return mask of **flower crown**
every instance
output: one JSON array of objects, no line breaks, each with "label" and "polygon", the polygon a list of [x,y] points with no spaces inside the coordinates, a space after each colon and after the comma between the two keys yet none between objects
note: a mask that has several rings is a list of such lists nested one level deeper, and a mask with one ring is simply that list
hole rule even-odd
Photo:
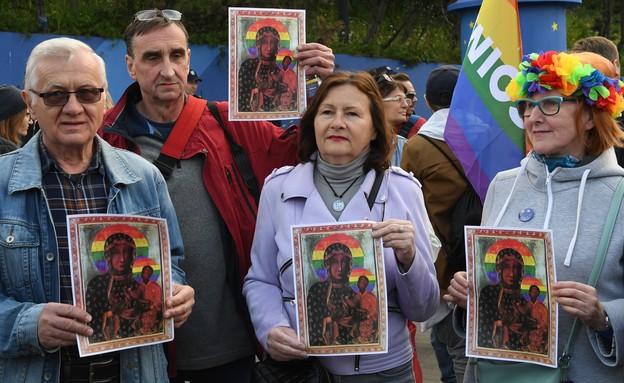
[{"label": "flower crown", "polygon": [[515,78],[511,80],[507,87],[506,92],[513,102],[520,98],[529,97],[536,93],[545,93],[551,90],[557,90],[565,96],[583,96],[587,104],[593,107],[606,110],[615,118],[620,116],[624,110],[624,83],[618,79],[606,77],[603,73],[588,64],[582,64],[576,55],[561,52],[550,51],[540,54],[532,53],[525,56],[519,67],[520,71]]}]

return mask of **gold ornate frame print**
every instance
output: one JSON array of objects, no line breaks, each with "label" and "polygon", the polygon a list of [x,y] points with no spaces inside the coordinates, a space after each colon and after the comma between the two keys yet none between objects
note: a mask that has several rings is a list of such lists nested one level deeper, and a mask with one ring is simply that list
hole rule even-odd
[{"label": "gold ornate frame print", "polygon": [[274,120],[299,118],[305,109],[305,74],[300,70],[294,57],[297,46],[305,42],[305,10],[234,8],[229,8],[229,120]]},{"label": "gold ornate frame print", "polygon": [[383,253],[381,240],[372,238],[372,221],[364,221],[313,226],[292,226],[294,257],[294,265],[298,319],[298,333],[301,341],[308,345],[308,353],[320,355],[383,353],[387,351],[387,303]]},{"label": "gold ornate frame print", "polygon": [[555,274],[551,231],[545,230],[523,230],[467,226],[465,230],[467,247],[467,276],[470,288],[468,304],[467,339],[467,355],[483,358],[519,361],[545,365],[553,367],[557,367],[557,313],[555,300],[551,295],[551,285],[555,280]]},{"label": "gold ornate frame print", "polygon": [[92,317],[90,325],[94,331],[91,337],[77,336],[80,356],[99,354],[129,348],[173,340],[173,319],[164,319],[165,301],[171,294],[170,248],[166,220],[142,216],[96,214],[90,215],[71,215],[67,217],[74,303],[78,308],[86,310]]}]

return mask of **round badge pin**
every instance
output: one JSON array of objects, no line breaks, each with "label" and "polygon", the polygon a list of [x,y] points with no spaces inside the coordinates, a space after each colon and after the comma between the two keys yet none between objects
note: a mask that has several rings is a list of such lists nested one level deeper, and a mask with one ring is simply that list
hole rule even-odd
[{"label": "round badge pin", "polygon": [[534,213],[533,209],[529,208],[525,208],[519,212],[518,216],[520,221],[525,222],[529,221],[534,217]]}]

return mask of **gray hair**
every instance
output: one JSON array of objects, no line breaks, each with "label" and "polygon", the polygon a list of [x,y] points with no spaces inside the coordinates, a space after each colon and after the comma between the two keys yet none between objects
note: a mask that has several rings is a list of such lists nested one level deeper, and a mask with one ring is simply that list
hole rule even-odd
[{"label": "gray hair", "polygon": [[[26,64],[24,84],[24,89],[34,89],[38,81],[38,73],[37,69],[41,58],[50,57],[66,58],[68,62],[73,58],[76,53],[82,51],[86,51],[92,53],[96,59],[100,74],[103,86],[107,87],[105,63],[103,59],[88,45],[81,41],[71,38],[61,37],[43,41],[33,48]],[[35,102],[36,98],[33,94],[29,92],[32,101]]]}]

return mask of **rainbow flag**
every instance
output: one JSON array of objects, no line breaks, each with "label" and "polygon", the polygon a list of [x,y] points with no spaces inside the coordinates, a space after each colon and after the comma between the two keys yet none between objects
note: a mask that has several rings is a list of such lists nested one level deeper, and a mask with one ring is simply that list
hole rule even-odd
[{"label": "rainbow flag", "polygon": [[517,167],[525,154],[525,142],[523,126],[514,106],[505,92],[505,87],[513,76],[517,73],[522,53],[517,0],[484,0],[480,9],[468,43],[457,84],[454,93],[444,134],[445,140],[462,165],[467,176],[483,201],[490,182],[499,171]]}]

